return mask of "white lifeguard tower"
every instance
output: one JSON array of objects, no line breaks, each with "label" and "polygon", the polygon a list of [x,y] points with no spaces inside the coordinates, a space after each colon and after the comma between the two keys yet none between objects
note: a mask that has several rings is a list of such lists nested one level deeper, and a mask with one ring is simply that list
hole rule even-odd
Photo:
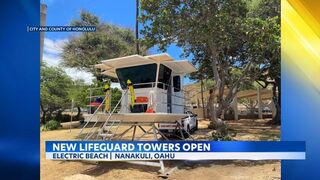
[{"label": "white lifeguard tower", "polygon": [[[154,134],[154,140],[158,140],[159,133],[165,140],[166,138],[156,127],[155,123],[178,123],[177,128],[180,128],[181,136],[184,137],[178,122],[186,116],[185,111],[185,102],[183,86],[183,79],[185,75],[196,71],[196,69],[188,60],[175,60],[167,54],[160,54],[147,56],[135,55],[106,60],[102,60],[100,64],[95,65],[96,68],[101,69],[101,73],[110,77],[117,78],[120,84],[122,91],[122,95],[119,101],[108,112],[103,111],[106,100],[105,96],[103,100],[92,114],[84,114],[85,124],[80,133],[79,137],[84,140],[122,140],[122,137],[132,128],[133,132],[131,140],[140,140],[147,134]],[[164,175],[164,168],[163,163],[161,160],[160,163],[146,162],[134,162],[140,164],[156,166],[162,167],[160,171]],[[117,133],[120,125],[130,126],[121,133]],[[140,137],[135,137],[137,127],[144,132]],[[92,98],[97,97],[92,95],[92,91],[90,91],[90,103]],[[144,129],[142,126],[150,126],[149,130]],[[133,87],[133,91],[128,89],[129,85]],[[126,84],[129,79],[131,84]]]}]

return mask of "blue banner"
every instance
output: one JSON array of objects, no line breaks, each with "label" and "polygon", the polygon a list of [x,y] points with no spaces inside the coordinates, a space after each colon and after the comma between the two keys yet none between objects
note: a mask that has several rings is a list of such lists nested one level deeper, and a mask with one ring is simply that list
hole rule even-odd
[{"label": "blue banner", "polygon": [[305,142],[298,141],[260,142],[227,142],[205,141],[124,141],[46,141],[46,158],[53,160],[95,160],[104,161],[151,160],[196,160],[219,159],[241,159],[256,160],[279,159],[284,159],[288,160],[297,159],[305,159]]},{"label": "blue banner", "polygon": [[305,152],[305,142],[301,141],[263,141],[265,142],[259,141],[254,142],[250,141],[229,142],[217,141],[103,141],[46,141],[46,152]]}]

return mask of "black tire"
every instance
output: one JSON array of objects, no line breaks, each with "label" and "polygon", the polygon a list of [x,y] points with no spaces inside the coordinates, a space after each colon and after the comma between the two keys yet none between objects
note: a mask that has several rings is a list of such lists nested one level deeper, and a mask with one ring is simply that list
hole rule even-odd
[{"label": "black tire", "polygon": [[187,126],[187,132],[186,130],[187,134],[186,132],[187,135],[191,134],[191,130],[189,124]]},{"label": "black tire", "polygon": [[[184,128],[182,132],[183,132],[184,139],[185,138],[189,138],[189,137],[191,133],[190,127],[191,126],[187,125],[187,129],[185,131]],[[181,136],[181,134],[179,135]],[[182,138],[183,137],[181,137],[181,138]]]},{"label": "black tire", "polygon": [[197,130],[198,130],[198,119],[196,119],[196,125],[194,129]]}]

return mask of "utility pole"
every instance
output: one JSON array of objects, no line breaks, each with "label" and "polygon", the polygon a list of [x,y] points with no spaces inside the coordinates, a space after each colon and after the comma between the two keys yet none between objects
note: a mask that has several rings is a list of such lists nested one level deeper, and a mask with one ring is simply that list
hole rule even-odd
[{"label": "utility pole", "polygon": [[[40,6],[40,26],[45,26],[46,24],[46,19],[47,9],[47,5],[43,3],[41,3]],[[43,57],[43,53],[44,39],[44,32],[40,32],[40,61],[42,62]]]},{"label": "utility pole", "polygon": [[71,113],[70,126],[70,131],[71,133],[72,123],[73,112],[74,106],[74,99],[72,99],[71,109]]},{"label": "utility pole", "polygon": [[136,0],[136,30],[135,28],[136,34],[136,52],[139,56],[140,53],[139,48],[139,40],[138,42],[139,38],[139,30],[138,26],[139,24],[138,20],[139,14],[139,0]]}]

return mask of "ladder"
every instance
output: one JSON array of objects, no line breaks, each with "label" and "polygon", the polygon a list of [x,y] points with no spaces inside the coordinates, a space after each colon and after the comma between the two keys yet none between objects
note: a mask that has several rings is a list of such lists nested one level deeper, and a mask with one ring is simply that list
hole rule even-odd
[{"label": "ladder", "polygon": [[96,140],[99,140],[101,138],[103,140],[111,140],[115,135],[121,123],[121,120],[109,120],[107,124],[101,128],[99,129],[98,134],[96,138]]},{"label": "ladder", "polygon": [[[97,125],[99,121],[99,117],[100,117],[98,113],[101,108],[103,108],[103,104],[105,103],[106,98],[104,98],[102,102],[90,117],[89,119],[83,127],[77,137],[83,140],[97,140],[102,137],[102,140],[111,140],[115,135],[121,123],[121,120],[117,120],[112,118],[116,110],[120,104],[122,100],[127,94],[128,92],[128,88],[122,95],[120,99],[112,110],[111,112],[107,112],[103,111],[104,114],[109,117],[107,119],[102,125],[98,126]],[[87,133],[85,135],[84,131],[87,127],[90,122],[94,122],[94,123]]]}]

